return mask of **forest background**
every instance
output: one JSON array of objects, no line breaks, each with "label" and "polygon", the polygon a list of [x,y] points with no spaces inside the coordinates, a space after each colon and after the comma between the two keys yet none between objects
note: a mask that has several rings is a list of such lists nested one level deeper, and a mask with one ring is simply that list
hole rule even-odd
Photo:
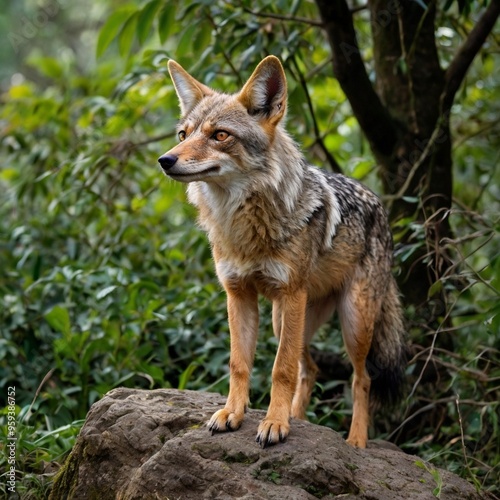
[{"label": "forest background", "polygon": [[[410,351],[407,397],[396,410],[375,417],[370,435],[394,441],[405,451],[464,476],[479,489],[500,498],[500,192],[499,182],[500,128],[500,37],[493,27],[500,11],[500,0],[480,1],[373,0],[364,1],[257,0],[116,1],[6,0],[0,1],[0,100],[0,355],[1,491],[6,493],[9,388],[14,388],[17,489],[22,498],[46,498],[54,475],[73,444],[90,405],[118,385],[147,389],[170,387],[227,393],[229,344],[224,294],[216,280],[206,237],[196,226],[196,211],[185,202],[184,186],[165,179],[155,160],[176,142],[177,99],[166,70],[166,61],[173,57],[201,81],[230,93],[237,90],[263,56],[274,53],[284,62],[289,84],[288,128],[312,163],[359,179],[380,194],[389,211],[395,239],[395,272],[403,293]],[[315,355],[322,369],[308,414],[311,421],[345,433],[350,421],[349,371],[337,322],[333,319],[314,339]],[[270,374],[277,344],[271,332],[269,304],[261,302],[261,333],[252,382],[252,407],[265,407],[269,399]]]}]

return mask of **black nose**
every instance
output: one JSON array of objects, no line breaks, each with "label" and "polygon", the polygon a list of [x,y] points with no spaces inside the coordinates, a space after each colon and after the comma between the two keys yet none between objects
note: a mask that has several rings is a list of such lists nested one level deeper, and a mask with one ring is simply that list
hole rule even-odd
[{"label": "black nose", "polygon": [[158,158],[158,161],[163,169],[166,171],[173,167],[179,158],[175,155],[170,154],[166,154]]}]

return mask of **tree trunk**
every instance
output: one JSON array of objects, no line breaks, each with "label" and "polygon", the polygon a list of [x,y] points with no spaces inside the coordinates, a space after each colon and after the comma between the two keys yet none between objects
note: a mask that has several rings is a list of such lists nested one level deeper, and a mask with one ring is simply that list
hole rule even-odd
[{"label": "tree trunk", "polygon": [[441,244],[442,239],[450,235],[449,214],[452,198],[452,164],[449,114],[454,97],[472,61],[492,29],[500,13],[500,0],[492,0],[489,5],[446,71],[441,68],[435,41],[435,0],[429,2],[425,10],[418,1],[404,2],[397,0],[369,0],[374,55],[375,85],[370,81],[358,45],[352,14],[345,0],[315,0],[333,53],[333,71],[345,94],[378,162],[392,222],[413,220],[420,223],[424,235],[411,232],[407,223],[402,224],[407,231],[399,241],[409,249],[414,244],[416,250],[411,257],[401,261],[402,272],[398,280],[407,302],[418,307],[427,304],[429,287],[446,273],[449,263]]},{"label": "tree trunk", "polygon": [[[400,285],[407,301],[417,306],[426,303],[429,286],[443,275],[447,267],[447,258],[440,249],[440,240],[450,235],[448,214],[451,207],[452,187],[452,160],[448,116],[443,116],[440,104],[445,85],[445,74],[441,68],[435,43],[435,5],[430,3],[426,11],[418,2],[395,3],[390,0],[371,0],[370,5],[377,93],[397,126],[397,139],[393,145],[390,156],[376,155],[380,163],[380,170],[385,192],[393,195],[390,214],[392,221],[411,218],[425,226],[425,244],[404,262]],[[404,235],[402,242],[408,245],[420,243],[409,232]]]}]

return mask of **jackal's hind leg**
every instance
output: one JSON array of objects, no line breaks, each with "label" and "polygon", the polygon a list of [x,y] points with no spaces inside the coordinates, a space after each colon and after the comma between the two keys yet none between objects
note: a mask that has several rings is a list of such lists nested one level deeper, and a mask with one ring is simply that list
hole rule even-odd
[{"label": "jackal's hind leg", "polygon": [[370,378],[365,367],[366,358],[357,354],[353,354],[353,358],[354,374],[352,386],[353,412],[352,422],[347,440],[348,443],[359,448],[365,448],[368,440],[369,412],[368,410],[369,406]]},{"label": "jackal's hind leg", "polygon": [[301,358],[299,363],[297,384],[292,403],[292,407],[291,411],[292,417],[300,419],[307,419],[306,413],[315,384],[318,371],[318,367],[310,355],[309,344],[316,330],[324,323],[332,317],[337,300],[333,294],[314,302],[310,302],[307,307],[304,331],[304,344]]},{"label": "jackal's hind leg", "polygon": [[370,350],[377,311],[380,306],[379,301],[375,297],[373,289],[368,286],[364,280],[351,283],[349,288],[345,293],[339,306],[339,312],[343,336],[346,349],[354,369],[354,374],[352,386],[353,413],[351,426],[347,440],[349,444],[362,448],[366,448],[368,437],[369,415],[369,397],[371,380],[366,367],[366,360]]},{"label": "jackal's hind leg", "polygon": [[302,357],[299,363],[299,371],[297,384],[292,402],[291,417],[306,420],[306,411],[310,401],[311,395],[315,385],[318,368],[310,354],[308,346],[304,346],[303,350]]}]

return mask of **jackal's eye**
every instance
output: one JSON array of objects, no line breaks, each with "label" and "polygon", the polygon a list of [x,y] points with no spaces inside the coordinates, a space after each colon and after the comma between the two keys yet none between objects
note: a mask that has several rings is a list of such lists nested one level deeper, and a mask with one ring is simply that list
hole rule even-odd
[{"label": "jackal's eye", "polygon": [[221,130],[219,130],[215,132],[212,137],[217,141],[221,142],[224,141],[228,138],[230,134],[228,132]]},{"label": "jackal's eye", "polygon": [[178,132],[178,137],[181,142],[185,140],[186,136],[186,132],[183,130],[182,130]]}]

